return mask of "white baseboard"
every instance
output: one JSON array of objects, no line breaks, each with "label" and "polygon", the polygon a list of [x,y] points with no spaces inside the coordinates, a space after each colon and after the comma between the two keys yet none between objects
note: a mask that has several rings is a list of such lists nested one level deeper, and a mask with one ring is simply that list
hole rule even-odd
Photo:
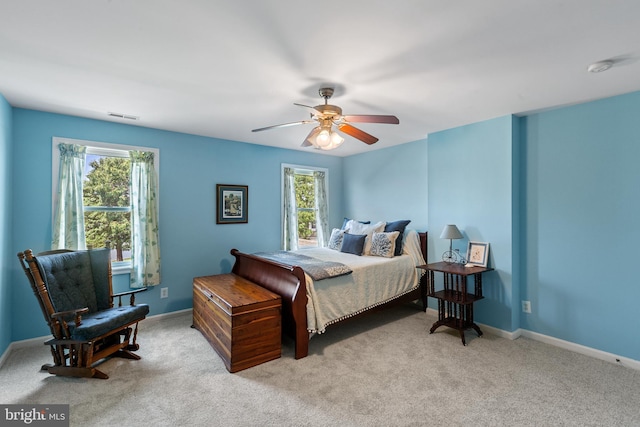
[{"label": "white baseboard", "polygon": [[[620,356],[574,343],[524,329],[520,329],[510,332],[496,328],[483,324],[478,324],[484,332],[504,338],[514,340],[522,336],[531,339],[545,343],[571,351],[589,356],[635,370],[640,370],[640,361]],[[12,342],[0,358],[0,370],[12,350],[42,343],[52,337],[48,334],[47,336],[39,337],[18,341]],[[192,312],[191,308],[182,310],[160,314],[145,318],[145,323],[156,322]],[[427,314],[437,316],[437,310],[428,307]]]},{"label": "white baseboard", "polygon": [[521,329],[511,332],[500,329],[484,324],[477,323],[479,327],[480,326],[483,332],[486,332],[491,334],[497,336],[511,340],[515,340],[521,336]]},{"label": "white baseboard", "polygon": [[13,343],[10,343],[6,350],[4,352],[0,357],[0,369],[1,369],[9,355],[11,351]]},{"label": "white baseboard", "polygon": [[[483,332],[487,332],[491,334],[508,339],[512,340],[517,339],[520,335],[520,330],[512,332],[505,331],[497,328],[492,327],[488,325],[478,323],[478,326],[480,326]],[[428,307],[427,310],[427,314],[437,317],[439,312],[436,309]]]},{"label": "white baseboard", "polygon": [[[5,351],[0,357],[0,370],[11,352],[15,349],[39,345],[43,345],[44,342],[52,338],[50,334],[44,336],[38,337],[17,341],[11,342]],[[177,316],[192,312],[191,308],[180,310],[167,313],[164,313],[147,317],[141,325],[156,322]]]},{"label": "white baseboard", "polygon": [[167,313],[164,313],[147,317],[141,325],[155,322],[168,319],[174,317],[193,312],[193,308],[188,308],[186,309],[180,310]]},{"label": "white baseboard", "polygon": [[[512,332],[507,331],[492,327],[488,325],[478,323],[482,330],[484,332],[507,339],[514,340],[522,336],[523,337],[538,341],[578,353],[636,370],[640,370],[640,361],[599,350],[578,344],[524,329],[518,329]],[[427,314],[438,316],[437,310],[428,307]]]},{"label": "white baseboard", "polygon": [[519,329],[520,333],[519,335],[528,338],[562,348],[582,354],[622,366],[636,370],[640,370],[640,361],[599,350],[571,342],[548,336],[527,330],[523,329]]},{"label": "white baseboard", "polygon": [[2,368],[6,360],[13,350],[26,347],[38,345],[38,344],[42,345],[46,341],[51,338],[51,334],[46,336],[38,337],[24,340],[11,342],[5,351],[0,358],[0,369]]}]

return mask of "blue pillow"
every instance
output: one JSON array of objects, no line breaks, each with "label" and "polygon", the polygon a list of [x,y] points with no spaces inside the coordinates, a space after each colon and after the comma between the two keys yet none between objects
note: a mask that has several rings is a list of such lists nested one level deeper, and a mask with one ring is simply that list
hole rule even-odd
[{"label": "blue pillow", "polygon": [[396,241],[396,245],[395,249],[394,256],[400,256],[403,252],[403,235],[406,227],[412,220],[399,220],[392,222],[387,222],[385,226],[384,232],[389,232],[398,231],[400,232]]},{"label": "blue pillow", "polygon": [[[350,218],[344,217],[344,220],[341,229],[343,230],[345,229],[347,224],[350,220]],[[362,224],[369,224],[372,222],[368,221],[357,221],[360,222]]]},{"label": "blue pillow", "polygon": [[342,244],[340,251],[345,253],[349,253],[361,256],[363,251],[366,235],[356,235],[352,234],[344,233]]}]

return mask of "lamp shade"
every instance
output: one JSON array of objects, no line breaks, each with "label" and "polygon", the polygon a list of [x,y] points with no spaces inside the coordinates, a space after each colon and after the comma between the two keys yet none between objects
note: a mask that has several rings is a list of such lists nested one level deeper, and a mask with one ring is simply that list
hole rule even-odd
[{"label": "lamp shade", "polygon": [[450,224],[445,226],[440,236],[441,239],[461,239],[464,237],[463,236],[455,224]]}]

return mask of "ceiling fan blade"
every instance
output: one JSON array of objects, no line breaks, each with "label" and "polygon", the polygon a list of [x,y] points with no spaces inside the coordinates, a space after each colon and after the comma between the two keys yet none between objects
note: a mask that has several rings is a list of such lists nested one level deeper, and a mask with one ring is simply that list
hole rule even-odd
[{"label": "ceiling fan blade", "polygon": [[306,124],[314,122],[313,120],[306,120],[302,121],[282,124],[280,124],[251,130],[253,131],[251,132],[256,132],[273,129],[276,128],[281,128],[286,127],[303,124]]},{"label": "ceiling fan blade", "polygon": [[322,114],[322,112],[318,110],[314,107],[302,104],[296,103],[293,104],[307,109],[311,111],[309,112],[314,115]]},{"label": "ceiling fan blade", "polygon": [[313,145],[311,141],[315,138],[320,131],[321,130],[320,126],[318,126],[313,129],[312,129],[303,142],[301,146],[304,147],[312,146]]},{"label": "ceiling fan blade", "polygon": [[379,139],[361,130],[350,125],[345,123],[340,123],[342,124],[338,124],[338,129],[343,132],[366,143],[370,145],[376,143]]},{"label": "ceiling fan blade", "polygon": [[399,124],[399,120],[396,116],[390,115],[346,115],[342,117],[348,122],[359,123],[374,123],[395,124]]}]

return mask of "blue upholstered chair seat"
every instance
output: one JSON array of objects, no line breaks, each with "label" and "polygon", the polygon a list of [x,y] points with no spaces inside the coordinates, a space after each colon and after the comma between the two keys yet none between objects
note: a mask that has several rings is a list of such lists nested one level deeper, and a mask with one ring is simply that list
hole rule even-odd
[{"label": "blue upholstered chair seat", "polygon": [[98,337],[109,333],[116,329],[140,320],[144,319],[149,312],[149,307],[146,303],[133,306],[126,306],[109,308],[98,312],[82,315],[82,324],[76,328],[72,321],[68,324],[71,334],[71,339],[85,341],[90,341]]}]

